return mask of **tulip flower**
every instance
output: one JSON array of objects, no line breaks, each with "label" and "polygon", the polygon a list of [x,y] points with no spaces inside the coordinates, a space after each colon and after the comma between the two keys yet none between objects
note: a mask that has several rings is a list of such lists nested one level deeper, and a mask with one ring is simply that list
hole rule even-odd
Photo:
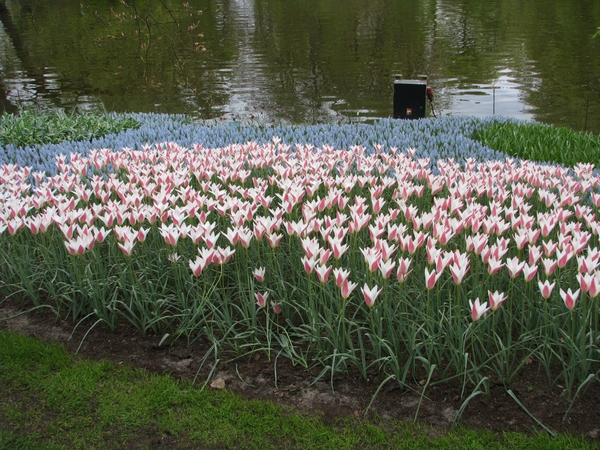
[{"label": "tulip flower", "polygon": [[341,289],[341,294],[343,299],[347,299],[355,288],[356,288],[358,284],[352,282],[347,279],[345,279],[342,284]]},{"label": "tulip flower", "polygon": [[539,229],[529,229],[527,234],[528,236],[528,242],[531,246],[532,245],[536,242],[540,235],[541,234],[541,230]]},{"label": "tulip flower", "polygon": [[530,246],[529,249],[529,265],[533,266],[533,265],[537,264],[538,261],[542,255],[541,247],[537,246]]},{"label": "tulip flower", "polygon": [[539,288],[542,296],[547,300],[549,299],[552,293],[552,291],[556,283],[557,282],[550,283],[547,279],[543,284],[539,279],[538,284]]},{"label": "tulip flower", "polygon": [[239,240],[244,248],[249,248],[253,236],[253,232],[250,229],[246,227],[242,227],[238,232],[238,236]]},{"label": "tulip flower", "polygon": [[190,268],[191,269],[194,276],[199,277],[202,273],[203,270],[207,264],[207,259],[200,256],[197,256],[195,260],[194,261],[190,260],[189,261],[188,263]]},{"label": "tulip flower", "polygon": [[568,262],[572,257],[575,253],[572,246],[569,245],[568,248],[566,248],[560,251],[557,249],[556,253],[557,257],[557,263],[558,267],[563,268],[565,267]]},{"label": "tulip flower", "polygon": [[306,238],[301,239],[301,244],[306,256],[309,258],[312,258],[319,254],[320,248],[319,241],[315,238],[310,238],[306,237]]},{"label": "tulip flower", "polygon": [[112,230],[108,230],[103,227],[99,229],[95,227],[94,231],[96,242],[100,244],[104,242]]},{"label": "tulip flower", "polygon": [[65,241],[64,244],[68,251],[72,255],[82,255],[90,246],[94,241],[93,237],[80,236],[75,239]]},{"label": "tulip flower", "polygon": [[463,266],[457,265],[459,264],[452,263],[449,267],[454,282],[457,286],[461,284],[463,279],[469,270],[469,266],[468,262],[467,264]]},{"label": "tulip flower", "polygon": [[270,292],[267,292],[263,293],[255,293],[256,305],[260,308],[265,308]]},{"label": "tulip flower", "polygon": [[279,303],[277,302],[273,302],[272,300],[271,304],[273,312],[277,315],[279,315],[282,311],[282,309]]},{"label": "tulip flower", "polygon": [[376,299],[380,294],[384,288],[378,289],[378,286],[374,286],[373,288],[369,288],[366,282],[363,288],[361,288],[361,292],[362,292],[366,303],[369,308],[372,308]]},{"label": "tulip flower", "polygon": [[350,271],[345,269],[339,268],[334,268],[333,271],[335,282],[338,287],[342,287],[343,283],[347,280],[350,274]]},{"label": "tulip flower", "polygon": [[550,277],[552,275],[558,264],[556,260],[546,258],[542,258],[542,263],[546,277]]},{"label": "tulip flower", "polygon": [[127,240],[123,242],[125,243],[118,243],[118,248],[120,248],[126,257],[127,256],[131,256],[135,242],[134,240]]},{"label": "tulip flower", "polygon": [[206,244],[209,248],[213,248],[216,245],[219,235],[213,232],[206,231],[203,236],[203,239]]},{"label": "tulip flower", "polygon": [[43,218],[39,216],[34,216],[36,217],[29,217],[24,220],[24,224],[28,227],[33,235],[37,235],[41,228],[41,226]]},{"label": "tulip flower", "polygon": [[318,277],[320,282],[322,283],[326,283],[332,270],[332,266],[320,265],[316,265],[314,269],[314,270]]},{"label": "tulip flower", "polygon": [[571,311],[574,309],[576,302],[580,292],[580,289],[578,289],[574,292],[571,291],[570,287],[566,292],[561,289],[560,290],[560,294],[564,302],[566,307]]},{"label": "tulip flower", "polygon": [[588,293],[592,287],[592,284],[596,282],[596,278],[595,274],[583,274],[579,273],[577,276],[578,281],[580,285],[581,291],[585,293]]},{"label": "tulip flower", "polygon": [[600,292],[600,272],[595,272],[594,278],[592,282],[590,283],[590,287],[588,293],[588,294],[591,298],[595,298]]},{"label": "tulip flower", "polygon": [[304,255],[301,260],[303,264],[304,269],[307,274],[311,274],[314,270],[315,267],[317,263],[317,259],[315,258],[308,258]]},{"label": "tulip flower", "polygon": [[[493,252],[491,248],[490,247],[486,245],[482,250],[480,253],[480,256],[483,263],[488,264],[489,258],[493,256]],[[499,259],[497,258],[495,257],[495,259]]]},{"label": "tulip flower", "polygon": [[218,261],[218,256],[216,259],[215,257],[215,253],[216,253],[215,249],[207,248],[201,248],[203,249],[198,249],[199,256],[203,259],[205,260],[205,265],[208,264]]},{"label": "tulip flower", "polygon": [[180,255],[176,252],[173,253],[167,256],[167,259],[174,264],[178,262],[180,259]]},{"label": "tulip flower", "polygon": [[381,228],[376,225],[368,225],[369,234],[371,241],[373,241],[381,236],[385,230],[385,228]]},{"label": "tulip flower", "polygon": [[359,231],[366,226],[369,222],[371,218],[371,214],[355,214],[351,216],[353,221],[348,224],[348,229],[350,233],[355,233]]},{"label": "tulip flower", "polygon": [[267,234],[267,239],[271,248],[276,248],[279,244],[283,236],[282,234],[274,233],[272,234]]},{"label": "tulip flower", "polygon": [[142,242],[144,242],[150,230],[150,229],[139,228],[137,233],[136,236],[137,241]]},{"label": "tulip flower", "polygon": [[427,246],[426,248],[427,258],[428,262],[430,265],[437,264],[438,258],[441,254],[442,250],[438,248],[433,246],[431,247]]},{"label": "tulip flower", "polygon": [[393,254],[397,249],[397,245],[391,245],[387,242],[389,241],[383,240],[381,245],[381,249],[382,259],[386,261],[390,259]]},{"label": "tulip flower", "polygon": [[525,246],[527,243],[527,233],[521,228],[519,228],[517,234],[516,232],[513,236],[513,241],[514,239],[516,245],[519,250],[523,250]]},{"label": "tulip flower", "polygon": [[381,260],[378,267],[383,278],[385,279],[389,278],[390,275],[395,266],[395,262],[391,260],[386,260],[388,261]]},{"label": "tulip flower", "polygon": [[480,305],[480,301],[477,297],[474,303],[470,300],[469,299],[469,303],[471,310],[471,315],[472,319],[474,322],[479,320],[490,308],[487,305],[487,301]]},{"label": "tulip flower", "polygon": [[520,261],[518,257],[513,257],[515,258],[510,258],[506,260],[505,266],[509,272],[511,278],[515,279],[522,270],[525,264],[525,262],[524,261]]},{"label": "tulip flower", "polygon": [[534,264],[525,264],[522,271],[523,273],[524,278],[526,282],[531,282],[538,270],[538,266]]},{"label": "tulip flower", "polygon": [[426,266],[425,271],[425,276],[426,286],[428,290],[430,290],[434,288],[435,284],[441,275],[443,273],[441,272],[438,273],[435,269],[430,272]]},{"label": "tulip flower", "polygon": [[478,233],[473,236],[472,240],[473,244],[473,249],[476,254],[481,254],[488,243],[489,235],[485,234]]},{"label": "tulip flower", "polygon": [[544,241],[542,242],[542,246],[544,250],[544,253],[546,257],[550,257],[556,251],[558,247],[558,243],[556,243],[551,240],[547,240],[549,241]]},{"label": "tulip flower", "polygon": [[492,256],[488,260],[488,271],[489,275],[494,275],[505,265],[499,260]]},{"label": "tulip flower", "polygon": [[256,280],[261,283],[264,282],[265,272],[266,274],[266,268],[262,267],[258,267],[260,268],[256,268],[253,272],[253,274]]},{"label": "tulip flower", "polygon": [[435,262],[435,270],[439,273],[443,272],[444,270],[448,265],[454,258],[454,254],[450,252],[441,251],[438,255]]},{"label": "tulip flower", "polygon": [[[59,224],[59,227],[64,236],[68,239],[73,239],[73,237],[75,230],[73,225]],[[23,225],[21,220],[17,220],[21,224],[17,226],[14,222],[16,221],[12,219],[7,222],[8,229],[10,234],[14,235],[19,228]]]},{"label": "tulip flower", "polygon": [[474,244],[473,236],[471,235],[469,235],[465,237],[465,250],[468,252],[473,252],[475,247]]},{"label": "tulip flower", "polygon": [[578,271],[581,273],[593,273],[600,264],[600,262],[596,257],[595,261],[589,254],[587,257],[579,256],[577,257],[578,263]]},{"label": "tulip flower", "polygon": [[377,269],[381,260],[381,252],[374,248],[360,248],[363,255],[368,268],[371,273],[375,272]]},{"label": "tulip flower", "polygon": [[401,283],[405,282],[408,276],[412,271],[412,269],[408,270],[410,265],[412,261],[412,259],[407,257],[408,258],[400,258],[398,262],[397,278],[400,283]]},{"label": "tulip flower", "polygon": [[227,263],[231,258],[236,251],[228,247],[222,248],[215,248],[213,255],[213,262],[217,265],[221,265]]},{"label": "tulip flower", "polygon": [[488,291],[488,295],[490,306],[492,311],[496,311],[499,307],[508,297],[504,294],[497,291],[494,292]]},{"label": "tulip flower", "polygon": [[439,241],[442,246],[445,246],[455,234],[452,230],[444,230],[440,236],[439,237]]},{"label": "tulip flower", "polygon": [[176,246],[177,242],[180,237],[180,233],[174,224],[166,225],[164,223],[160,225],[159,231],[166,243],[172,246]]},{"label": "tulip flower", "polygon": [[329,239],[329,243],[333,252],[334,259],[339,260],[344,253],[348,250],[349,246],[346,244],[342,244],[342,239],[334,238],[335,237],[330,237]]},{"label": "tulip flower", "polygon": [[318,260],[320,265],[325,265],[328,261],[332,254],[332,253],[331,249],[320,249],[319,253],[319,257]]},{"label": "tulip flower", "polygon": [[230,243],[235,246],[238,242],[239,240],[239,236],[240,228],[236,227],[231,227],[233,228],[228,228],[226,232],[221,232],[222,235],[225,236]]}]

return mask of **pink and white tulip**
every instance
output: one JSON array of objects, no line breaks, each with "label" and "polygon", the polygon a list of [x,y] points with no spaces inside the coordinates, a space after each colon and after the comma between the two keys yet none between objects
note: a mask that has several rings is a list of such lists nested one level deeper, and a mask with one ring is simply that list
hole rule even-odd
[{"label": "pink and white tulip", "polygon": [[378,289],[378,286],[374,286],[373,288],[369,288],[367,284],[365,283],[364,287],[360,289],[363,294],[365,302],[369,308],[373,307],[376,299],[380,294],[384,288]]},{"label": "pink and white tulip", "polygon": [[580,289],[578,289],[574,292],[572,292],[571,288],[568,288],[566,292],[562,289],[560,289],[560,295],[564,302],[566,307],[571,311],[573,310],[576,304],[576,302],[580,292]]},{"label": "pink and white tulip", "polygon": [[474,322],[478,321],[490,308],[487,305],[487,301],[480,305],[480,301],[477,297],[473,303],[470,299],[469,303],[471,311],[471,317]]}]

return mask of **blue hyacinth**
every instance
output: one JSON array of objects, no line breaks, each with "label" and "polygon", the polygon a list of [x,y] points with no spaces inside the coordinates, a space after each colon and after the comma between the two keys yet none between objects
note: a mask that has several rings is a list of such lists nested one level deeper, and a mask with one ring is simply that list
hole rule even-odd
[{"label": "blue hyacinth", "polygon": [[271,126],[242,124],[236,122],[222,123],[190,122],[186,116],[180,115],[138,113],[129,115],[142,124],[138,129],[132,129],[88,141],[67,142],[18,148],[12,145],[0,146],[0,164],[14,163],[30,167],[35,171],[43,171],[50,175],[56,173],[55,157],[60,154],[68,156],[72,153],[88,154],[90,149],[109,148],[115,150],[126,148],[142,149],[143,145],[152,145],[157,143],[172,142],[185,147],[201,144],[205,147],[220,147],[235,143],[245,143],[251,141],[261,144],[271,141],[277,135],[286,145],[311,144],[317,147],[327,144],[339,149],[345,149],[359,145],[364,146],[370,153],[378,143],[388,149],[395,147],[401,150],[416,148],[416,157],[432,159],[431,168],[435,171],[435,160],[453,158],[459,163],[470,157],[479,161],[504,160],[508,155],[493,150],[469,138],[475,131],[491,121],[505,121],[509,119],[495,117],[483,118],[464,116],[447,116],[435,119],[424,119],[411,121],[388,119],[380,119],[371,124],[362,123],[305,125],[275,125]]}]

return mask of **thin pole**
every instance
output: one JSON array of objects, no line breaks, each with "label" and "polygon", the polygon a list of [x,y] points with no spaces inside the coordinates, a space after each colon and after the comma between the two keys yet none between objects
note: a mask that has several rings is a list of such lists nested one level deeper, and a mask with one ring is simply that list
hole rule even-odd
[{"label": "thin pole", "polygon": [[583,131],[586,132],[587,130],[588,113],[589,109],[589,95],[586,100],[586,106],[585,113],[584,126]]}]

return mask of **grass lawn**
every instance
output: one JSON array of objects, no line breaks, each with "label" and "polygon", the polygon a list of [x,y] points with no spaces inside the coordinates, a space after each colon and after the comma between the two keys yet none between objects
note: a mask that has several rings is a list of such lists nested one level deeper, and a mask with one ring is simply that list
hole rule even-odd
[{"label": "grass lawn", "polygon": [[247,400],[233,393],[221,390],[202,390],[188,383],[135,368],[120,366],[107,362],[94,362],[75,357],[60,346],[3,330],[0,334],[0,449],[109,449],[116,448],[285,449],[362,449],[404,448],[417,449],[577,449],[600,448],[572,435],[553,438],[546,434],[528,435],[512,432],[498,435],[482,430],[457,429],[447,434],[416,424],[386,421],[372,422],[352,417],[327,426],[322,419],[298,414],[265,401]]}]

